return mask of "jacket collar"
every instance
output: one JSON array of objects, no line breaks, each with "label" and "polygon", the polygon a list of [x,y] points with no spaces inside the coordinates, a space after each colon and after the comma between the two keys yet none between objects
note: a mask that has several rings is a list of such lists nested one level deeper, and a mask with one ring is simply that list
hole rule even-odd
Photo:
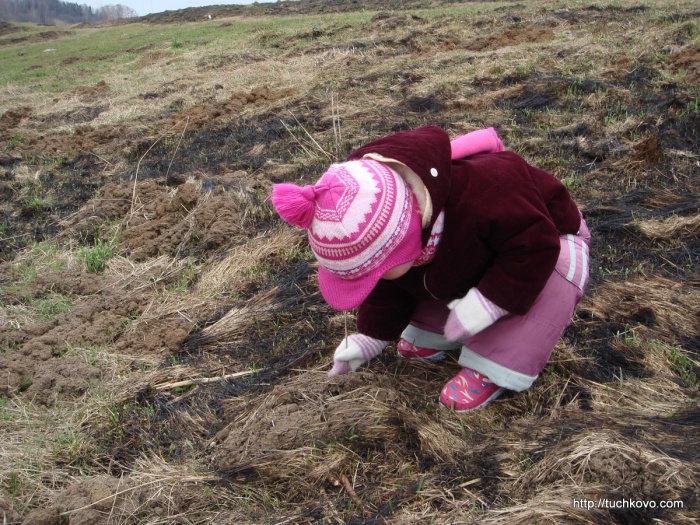
[{"label": "jacket collar", "polygon": [[[429,217],[424,217],[423,225],[424,229],[424,237],[429,237],[431,229],[437,218],[438,212],[444,208],[449,194],[452,179],[451,168],[451,148],[449,136],[441,127],[430,125],[413,130],[403,131],[378,139],[359,148],[350,154],[347,160],[356,160],[366,156],[380,160],[379,157],[408,167],[420,180],[428,191],[430,204],[429,211]],[[411,183],[412,187],[416,193],[415,185]],[[419,202],[421,197],[417,195]]]}]

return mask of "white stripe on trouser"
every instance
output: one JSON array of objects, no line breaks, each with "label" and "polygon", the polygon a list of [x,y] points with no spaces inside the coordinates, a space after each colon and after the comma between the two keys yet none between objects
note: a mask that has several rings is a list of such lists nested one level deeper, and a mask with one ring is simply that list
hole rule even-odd
[{"label": "white stripe on trouser", "polygon": [[572,234],[568,234],[567,237],[570,259],[570,264],[568,272],[566,279],[572,283],[575,274],[576,268],[576,259],[577,255],[576,250],[576,246],[574,241],[574,237]]},{"label": "white stripe on trouser", "polygon": [[582,291],[584,290],[584,287],[587,281],[588,273],[589,262],[588,257],[588,246],[585,242],[581,244],[582,267],[582,273],[580,281],[578,284],[579,289]]}]

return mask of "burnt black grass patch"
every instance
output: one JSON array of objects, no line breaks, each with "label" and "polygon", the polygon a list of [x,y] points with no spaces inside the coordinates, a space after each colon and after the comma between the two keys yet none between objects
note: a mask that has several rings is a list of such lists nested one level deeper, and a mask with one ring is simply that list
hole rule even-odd
[{"label": "burnt black grass patch", "polygon": [[441,100],[439,96],[432,94],[433,95],[411,97],[405,100],[405,106],[409,111],[417,113],[435,113],[439,112],[445,108],[445,103]]},{"label": "burnt black grass patch", "polygon": [[[186,352],[195,353],[202,348],[215,347],[216,351],[244,361],[254,360],[259,368],[276,376],[285,373],[288,365],[306,355],[309,360],[315,360],[319,354],[329,349],[325,343],[342,335],[328,325],[328,317],[330,310],[321,297],[311,277],[315,271],[305,259],[273,267],[265,271],[269,274],[261,277],[260,289],[245,290],[248,298],[252,299],[270,289],[276,290],[270,301],[275,306],[271,314],[266,310],[260,320],[254,319],[244,337],[239,337],[235,344],[220,346],[218,333],[208,334],[200,330],[192,334],[185,343]],[[204,327],[211,326],[223,317],[224,312],[204,323]],[[238,302],[245,300],[239,297]]]},{"label": "burnt black grass patch", "polygon": [[[164,177],[168,172],[179,173],[188,173],[201,166],[206,166],[209,171],[216,173],[238,170],[244,170],[249,173],[258,172],[271,158],[278,162],[287,162],[292,158],[290,140],[279,118],[274,116],[269,116],[242,122],[232,121],[222,125],[216,125],[199,130],[186,132],[180,142],[174,138],[155,145],[141,163],[138,175],[139,179]],[[135,167],[126,178],[133,178],[135,174]],[[255,147],[264,144],[264,149]]]},{"label": "burnt black grass patch", "polygon": [[25,188],[9,170],[0,182],[0,208],[15,211],[8,214],[0,233],[3,241],[0,245],[0,260],[9,260],[20,250],[36,242],[40,242],[54,236],[59,230],[59,224],[62,220],[78,210],[96,194],[102,184],[101,176],[92,172],[89,160],[81,155],[72,160],[60,160],[31,184],[32,188]]},{"label": "burnt black grass patch", "polygon": [[650,239],[639,228],[643,220],[661,220],[677,217],[693,217],[700,208],[700,200],[688,189],[683,188],[678,191],[671,191],[669,197],[672,201],[660,207],[658,200],[661,196],[658,192],[642,190],[623,196],[612,197],[609,202],[587,207],[585,214],[589,227],[593,233],[591,244],[592,259],[591,274],[592,281],[626,278],[633,269],[646,269],[663,276],[684,281],[692,280],[697,259],[700,254],[700,241],[696,238],[666,238]]},{"label": "burnt black grass patch", "polygon": [[[216,407],[224,394],[215,386],[202,389],[185,401],[173,401],[180,393],[160,392],[153,388],[147,387],[138,392],[134,398],[117,403],[111,407],[109,416],[105,420],[92,423],[93,435],[100,451],[98,457],[89,459],[105,464],[111,475],[127,474],[139,458],[158,454],[167,459],[178,460],[194,456],[206,440],[213,436],[216,425]],[[193,424],[196,420],[200,424]]]}]

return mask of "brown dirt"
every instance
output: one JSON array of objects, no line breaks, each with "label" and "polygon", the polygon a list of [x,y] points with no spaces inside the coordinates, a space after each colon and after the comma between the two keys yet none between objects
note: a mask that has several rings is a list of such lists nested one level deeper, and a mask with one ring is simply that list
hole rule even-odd
[{"label": "brown dirt", "polygon": [[209,126],[218,121],[228,121],[232,116],[237,114],[248,105],[270,104],[292,94],[290,90],[274,91],[266,87],[253,88],[250,92],[235,93],[226,101],[201,104],[180,112],[170,117],[168,124],[174,126],[186,121],[188,126],[198,129],[204,126]]},{"label": "brown dirt", "polygon": [[691,83],[696,83],[700,82],[700,45],[695,44],[683,47],[682,49],[672,52],[668,57],[669,63],[675,71],[684,70],[687,76],[687,81]]},{"label": "brown dirt", "polygon": [[195,184],[177,180],[172,183],[178,186],[173,188],[153,180],[146,180],[139,184],[127,182],[105,185],[99,199],[89,203],[79,212],[71,222],[64,223],[65,235],[81,238],[92,238],[105,220],[115,220],[128,216],[128,223],[121,235],[123,254],[139,261],[162,255],[183,255],[191,253],[203,253],[224,246],[240,233],[240,213],[236,204],[224,193],[222,188],[204,197],[195,189]]},{"label": "brown dirt", "polygon": [[28,107],[22,107],[10,110],[9,110],[0,117],[0,129],[4,132],[17,127],[22,121],[24,119],[28,117],[32,114],[32,109]]},{"label": "brown dirt", "polygon": [[[11,346],[21,346],[23,358],[0,354],[0,367],[6,369],[7,376],[0,390],[0,396],[20,390],[41,403],[51,403],[56,396],[73,397],[86,391],[91,381],[99,378],[100,372],[93,366],[62,355],[67,345],[95,345],[114,344],[117,350],[132,355],[155,355],[179,351],[195,324],[182,318],[156,320],[142,324],[137,332],[122,329],[124,319],[139,316],[147,307],[150,300],[147,294],[128,289],[124,284],[101,275],[62,272],[39,276],[33,287],[35,299],[48,292],[76,297],[75,306],[69,314],[62,315],[52,322],[28,327],[20,331],[0,327],[0,337]],[[174,189],[150,180],[140,184],[132,202],[133,183],[106,184],[98,200],[89,203],[69,222],[63,223],[61,236],[67,239],[92,239],[99,235],[100,226],[106,221],[129,217],[128,223],[121,235],[122,254],[137,262],[164,255],[179,257],[192,253],[201,254],[219,249],[241,235],[240,212],[235,203],[220,189],[204,198],[196,191],[194,183],[185,183]]]},{"label": "brown dirt", "polygon": [[107,83],[103,80],[91,86],[80,86],[76,87],[73,91],[74,94],[82,96],[86,98],[93,98],[97,96],[101,96],[109,92],[109,87]]},{"label": "brown dirt", "polygon": [[512,46],[524,43],[540,43],[550,41],[554,36],[553,29],[547,28],[528,27],[523,29],[516,28],[478,38],[466,43],[464,48],[471,51],[479,51],[494,50],[505,47]]},{"label": "brown dirt", "polygon": [[175,506],[185,511],[188,503],[192,499],[187,486],[172,486],[166,494],[156,493],[148,486],[153,480],[147,480],[142,486],[129,480],[123,481],[111,476],[98,476],[89,480],[76,482],[58,495],[56,505],[50,508],[38,509],[28,514],[22,525],[58,525],[67,521],[72,525],[96,525],[110,523],[113,519],[138,520],[140,516],[165,514],[168,508]]},{"label": "brown dirt", "polygon": [[[53,134],[35,130],[31,128],[40,125],[31,118],[32,112],[30,108],[18,111],[12,110],[5,113],[0,119],[0,126],[3,126],[6,133],[16,132],[19,125],[24,119],[28,120],[27,125],[32,126],[22,130],[22,140],[15,145],[12,151],[16,154],[26,154],[37,153],[49,156],[62,156],[73,159],[82,153],[120,147],[127,152],[133,151],[134,143],[138,138],[139,132],[133,127],[126,125],[106,125],[94,128],[88,124],[77,125],[73,134]],[[69,114],[75,122],[83,122],[91,120],[97,116],[101,110],[99,106],[94,109],[76,109]],[[62,115],[55,115],[51,117],[43,117],[43,124],[57,123]]]},{"label": "brown dirt", "polygon": [[[215,123],[228,121],[246,107],[264,104],[269,105],[292,94],[289,90],[270,90],[266,86],[232,94],[228,100],[219,102],[206,102],[180,111],[152,124],[149,130],[124,124],[116,125],[103,125],[95,127],[85,124],[78,125],[72,133],[66,134],[47,133],[42,130],[32,131],[31,127],[48,128],[47,124],[58,123],[86,123],[97,117],[106,107],[100,105],[92,106],[84,106],[69,112],[42,117],[41,121],[37,122],[32,119],[33,110],[28,107],[17,108],[6,112],[0,117],[0,132],[11,133],[21,124],[30,130],[22,129],[22,141],[16,143],[12,149],[13,153],[22,154],[40,153],[48,155],[72,158],[84,152],[122,151],[126,155],[143,154],[152,142],[147,145],[143,138],[161,134],[163,129],[172,135],[178,135],[185,128],[191,130],[209,126]],[[80,96],[86,102],[99,100],[110,88],[106,82],[101,81],[91,86],[80,86],[74,89],[74,93]]]},{"label": "brown dirt", "polygon": [[0,21],[0,36],[2,36],[16,32],[21,31],[21,28],[15,25],[8,22],[2,21]]},{"label": "brown dirt", "polygon": [[62,492],[59,507],[51,509],[41,509],[28,515],[24,523],[36,525],[52,525],[60,522],[59,514],[63,511],[68,510],[83,509],[72,513],[70,517],[70,523],[85,525],[101,523],[113,508],[124,500],[112,495],[121,488],[118,480],[108,476],[101,476],[86,482],[78,482]]},{"label": "brown dirt", "polygon": [[76,297],[75,306],[69,314],[61,314],[54,321],[27,326],[22,331],[0,327],[0,336],[9,347],[21,347],[20,351],[12,355],[6,353],[0,354],[0,366],[5,372],[5,379],[0,387],[0,392],[6,396],[16,392],[25,393],[39,403],[50,404],[59,396],[74,397],[85,392],[92,381],[100,378],[100,371],[90,364],[68,355],[69,346],[89,345],[100,346],[117,340],[123,332],[119,327],[125,318],[141,313],[147,305],[147,296],[122,289],[116,289],[110,280],[100,275],[55,273],[39,276],[34,287],[34,298],[40,298],[47,293],[58,293]]},{"label": "brown dirt", "polygon": [[[42,42],[59,39],[68,36],[75,34],[73,31],[42,31],[26,36],[0,39],[0,46],[5,45],[13,45],[31,43]],[[0,36],[20,31],[22,30],[15,28],[14,32],[7,29],[0,28]]]}]

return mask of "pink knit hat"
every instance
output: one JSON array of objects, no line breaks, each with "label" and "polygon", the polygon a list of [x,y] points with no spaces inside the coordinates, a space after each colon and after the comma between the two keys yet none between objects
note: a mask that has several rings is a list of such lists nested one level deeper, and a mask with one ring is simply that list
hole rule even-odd
[{"label": "pink knit hat", "polygon": [[383,163],[366,158],[338,164],[333,164],[315,185],[300,187],[293,184],[277,184],[273,186],[272,202],[280,216],[289,223],[307,229],[310,245],[319,263],[319,283],[322,294],[330,305],[339,310],[355,309],[367,297],[383,274],[390,269],[416,259],[421,253],[421,221],[415,196],[400,175]]}]

